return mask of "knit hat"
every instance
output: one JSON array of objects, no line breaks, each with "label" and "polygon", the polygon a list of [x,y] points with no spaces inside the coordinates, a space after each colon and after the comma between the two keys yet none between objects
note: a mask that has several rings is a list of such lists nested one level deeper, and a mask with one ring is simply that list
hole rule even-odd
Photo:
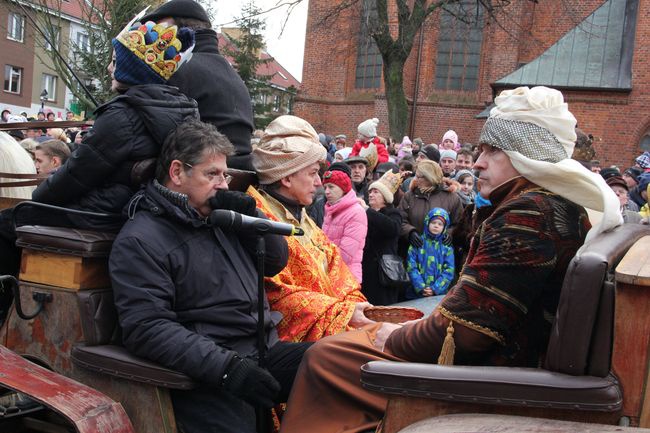
[{"label": "knit hat", "polygon": [[413,144],[408,136],[404,136],[401,143],[402,147],[404,145],[411,145]]},{"label": "knit hat", "polygon": [[194,31],[185,27],[170,26],[165,23],[157,24],[152,21],[147,21],[142,24],[139,20],[145,11],[139,14],[111,41],[115,51],[115,59],[114,79],[120,82],[131,85],[146,84],[163,84],[179,69],[182,64],[190,59],[194,44]]},{"label": "knit hat", "polygon": [[453,150],[447,149],[440,151],[440,159],[446,158],[450,158],[454,160],[454,162],[457,158],[457,153]]},{"label": "knit hat", "polygon": [[271,184],[310,165],[325,160],[327,151],[320,145],[317,133],[309,123],[301,118],[289,115],[284,115],[278,117],[268,125],[258,145],[253,151],[253,165],[257,172],[260,184],[265,185]]},{"label": "knit hat", "polygon": [[418,137],[413,140],[413,144],[415,144],[421,147],[425,144],[424,143],[422,139]]},{"label": "knit hat", "polygon": [[346,163],[342,162],[337,162],[333,163],[329,166],[328,171],[339,171],[343,172],[348,175],[347,176],[351,177],[351,170],[349,166]]},{"label": "knit hat", "polygon": [[342,190],[344,194],[348,193],[351,189],[352,186],[350,177],[342,171],[336,170],[329,170],[324,173],[322,181],[323,185],[330,183],[336,185]]},{"label": "knit hat", "polygon": [[448,130],[443,136],[442,140],[440,144],[441,148],[443,142],[448,139],[452,141],[454,144],[454,149],[456,150],[460,148],[458,140],[458,136],[456,132],[452,130]]},{"label": "knit hat", "polygon": [[371,119],[368,119],[358,125],[358,133],[366,137],[372,138],[377,136],[377,128],[379,121],[376,117]]},{"label": "knit hat", "polygon": [[418,152],[418,156],[422,153],[427,159],[435,162],[438,163],[440,162],[441,154],[439,150],[434,147],[430,145],[429,145],[421,148],[422,149]]},{"label": "knit hat", "polygon": [[643,170],[637,167],[630,167],[624,171],[624,174],[632,178],[636,182],[638,183],[638,178],[643,172]]},{"label": "knit hat", "polygon": [[193,0],[172,0],[163,4],[148,14],[143,17],[143,21],[158,21],[164,18],[187,18],[194,19],[206,22],[210,22],[210,18],[204,8],[197,2]]},{"label": "knit hat", "polygon": [[457,171],[453,179],[460,182],[460,180],[461,176],[465,176],[468,175],[475,179],[477,177],[469,170],[464,169]]},{"label": "knit hat", "polygon": [[348,147],[346,147],[336,151],[334,155],[340,155],[343,160],[344,160],[348,157],[352,150],[352,148]]},{"label": "knit hat", "polygon": [[436,162],[429,160],[422,160],[417,163],[416,171],[416,175],[421,175],[426,179],[433,185],[439,185],[442,181],[443,177],[443,173],[441,168]]},{"label": "knit hat", "polygon": [[647,151],[635,159],[635,161],[641,168],[645,170],[650,168],[650,152]]},{"label": "knit hat", "polygon": [[347,139],[347,136],[344,134],[339,134],[335,136],[335,139]]},{"label": "knit hat", "polygon": [[480,143],[488,144],[504,151],[519,174],[530,181],[577,204],[603,213],[601,221],[587,233],[586,244],[596,235],[622,224],[619,200],[600,175],[590,172],[577,161],[569,159],[573,152],[576,139],[576,119],[569,110],[560,91],[542,86],[532,88],[524,87],[504,91],[494,99],[495,105],[481,132]]},{"label": "knit hat", "polygon": [[613,175],[609,177],[606,180],[607,185],[611,187],[615,186],[619,186],[623,188],[627,191],[629,191],[629,188],[627,184],[623,178],[619,175]]},{"label": "knit hat", "polygon": [[394,199],[394,195],[402,181],[402,177],[398,173],[394,173],[392,170],[388,170],[381,178],[369,185],[368,190],[377,189],[382,195],[386,203],[389,204],[393,203]]}]

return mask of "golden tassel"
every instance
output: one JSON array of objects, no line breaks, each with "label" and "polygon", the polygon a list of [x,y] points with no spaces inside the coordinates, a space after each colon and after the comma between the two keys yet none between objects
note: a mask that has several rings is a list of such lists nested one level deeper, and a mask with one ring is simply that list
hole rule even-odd
[{"label": "golden tassel", "polygon": [[450,320],[445,339],[444,340],[438,360],[438,365],[454,365],[455,347],[454,334],[453,321]]}]

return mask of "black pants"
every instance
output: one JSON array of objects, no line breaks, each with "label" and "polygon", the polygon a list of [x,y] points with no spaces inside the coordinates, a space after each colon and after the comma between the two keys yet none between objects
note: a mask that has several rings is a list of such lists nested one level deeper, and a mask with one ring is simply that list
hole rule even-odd
[{"label": "black pants", "polygon": [[[170,390],[178,429],[183,433],[256,433],[256,419],[255,408],[244,401],[227,392],[218,388],[206,387],[186,391],[178,390]],[[269,350],[266,360],[266,367],[281,386],[281,402],[286,402],[298,368],[304,353],[313,343],[298,343],[278,342]]]}]

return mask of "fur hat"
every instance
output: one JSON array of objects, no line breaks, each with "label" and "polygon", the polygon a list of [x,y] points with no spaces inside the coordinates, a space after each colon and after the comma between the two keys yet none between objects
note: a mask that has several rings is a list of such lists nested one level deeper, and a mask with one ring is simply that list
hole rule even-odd
[{"label": "fur hat", "polygon": [[420,175],[429,181],[433,185],[439,185],[442,181],[443,177],[443,173],[441,168],[436,162],[429,160],[422,160],[417,163],[416,171],[416,175]]},{"label": "fur hat", "polygon": [[372,138],[377,136],[377,127],[380,121],[376,118],[371,118],[373,119],[368,119],[358,125],[358,133],[366,137]]},{"label": "fur hat", "polygon": [[331,183],[337,186],[342,190],[344,194],[348,193],[351,189],[352,186],[350,177],[346,173],[342,171],[336,170],[329,170],[324,173],[322,181],[323,185]]},{"label": "fur hat", "polygon": [[327,151],[320,144],[317,133],[311,125],[303,119],[289,115],[284,115],[278,117],[268,125],[258,145],[253,151],[253,164],[258,174],[260,184],[265,185],[271,184],[310,165],[325,160]]},{"label": "fur hat", "polygon": [[389,170],[381,178],[369,185],[368,190],[377,189],[382,195],[386,203],[389,204],[393,203],[394,199],[394,195],[401,183],[402,179],[400,175]]},{"label": "fur hat", "polygon": [[204,8],[197,2],[193,0],[171,0],[171,1],[164,3],[152,12],[143,17],[143,21],[157,21],[167,17],[176,18],[189,18],[210,23],[210,19]]},{"label": "fur hat", "polygon": [[447,149],[440,151],[440,159],[447,158],[453,159],[455,161],[457,158],[457,153],[453,150]]},{"label": "fur hat", "polygon": [[629,191],[629,188],[627,184],[623,178],[619,175],[611,175],[613,176],[609,176],[606,180],[607,185],[611,187],[616,186],[622,187],[623,188],[627,191]]},{"label": "fur hat", "polygon": [[129,85],[148,84],[163,84],[190,58],[194,44],[194,30],[185,27],[169,26],[165,23],[157,24],[151,21],[142,23],[138,21],[144,11],[137,16],[111,41],[115,51],[115,67],[114,74],[115,80]]}]

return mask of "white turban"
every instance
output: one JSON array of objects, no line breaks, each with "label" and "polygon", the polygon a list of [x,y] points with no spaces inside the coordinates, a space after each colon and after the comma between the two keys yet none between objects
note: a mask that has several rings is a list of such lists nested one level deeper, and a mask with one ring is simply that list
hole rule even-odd
[{"label": "white turban", "polygon": [[522,87],[502,92],[495,100],[496,107],[493,108],[481,134],[480,142],[492,145],[504,151],[509,157],[515,169],[524,177],[530,181],[581,206],[603,212],[602,220],[590,230],[585,241],[585,245],[599,233],[612,229],[623,222],[617,197],[601,176],[588,170],[575,160],[570,159],[575,145],[576,136],[575,131],[576,119],[569,111],[561,93],[557,90],[540,86],[535,88]]}]

